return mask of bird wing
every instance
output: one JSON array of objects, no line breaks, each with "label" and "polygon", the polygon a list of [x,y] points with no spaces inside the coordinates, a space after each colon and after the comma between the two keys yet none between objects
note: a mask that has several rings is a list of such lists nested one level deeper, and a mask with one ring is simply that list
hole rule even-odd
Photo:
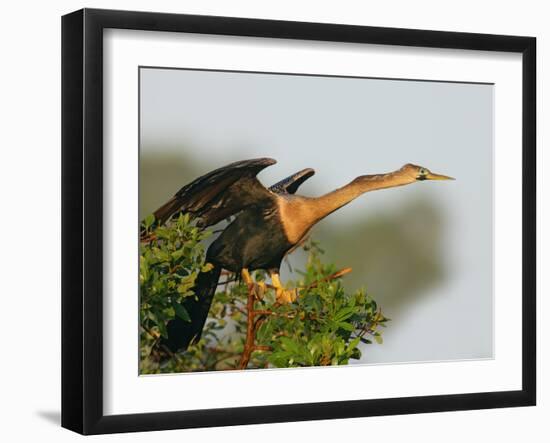
[{"label": "bird wing", "polygon": [[236,162],[207,173],[181,188],[172,199],[154,212],[157,221],[163,223],[173,215],[180,212],[187,212],[200,219],[200,225],[204,227],[212,225],[237,213],[249,206],[269,206],[275,204],[275,195],[261,184],[255,175],[268,166],[275,164],[276,160],[269,158],[254,159]]},{"label": "bird wing", "polygon": [[314,170],[310,168],[306,168],[280,181],[273,185],[268,189],[271,191],[280,194],[294,194],[297,190],[306,180],[310,178],[315,174]]}]

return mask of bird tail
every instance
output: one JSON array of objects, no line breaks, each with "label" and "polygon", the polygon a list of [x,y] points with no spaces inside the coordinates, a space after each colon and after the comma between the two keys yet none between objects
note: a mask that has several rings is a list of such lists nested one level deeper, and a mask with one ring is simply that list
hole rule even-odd
[{"label": "bird tail", "polygon": [[161,344],[165,345],[173,352],[186,350],[191,343],[197,342],[200,338],[217,286],[221,271],[220,266],[215,266],[210,271],[200,273],[197,278],[194,290],[196,295],[188,297],[181,303],[189,315],[191,321],[187,321],[179,317],[169,321],[167,325],[167,329],[168,337],[161,340]]}]

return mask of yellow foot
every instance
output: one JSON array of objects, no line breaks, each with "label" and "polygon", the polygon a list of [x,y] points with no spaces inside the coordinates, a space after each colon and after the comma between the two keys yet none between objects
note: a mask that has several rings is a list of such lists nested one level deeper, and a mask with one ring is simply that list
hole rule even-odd
[{"label": "yellow foot", "polygon": [[276,289],[276,302],[279,304],[287,304],[292,303],[296,300],[297,296],[297,289],[289,289],[280,288]]},{"label": "yellow foot", "polygon": [[286,304],[294,302],[296,300],[298,291],[295,289],[287,289],[283,286],[277,273],[272,273],[271,275],[272,283],[275,288],[276,292],[276,302],[279,304]]}]

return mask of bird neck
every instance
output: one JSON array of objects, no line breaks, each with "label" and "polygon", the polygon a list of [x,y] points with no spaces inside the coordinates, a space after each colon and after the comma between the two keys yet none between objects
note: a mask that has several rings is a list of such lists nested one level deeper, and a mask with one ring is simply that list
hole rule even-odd
[{"label": "bird neck", "polygon": [[363,194],[367,192],[382,189],[406,185],[417,181],[408,175],[404,174],[399,170],[391,173],[359,176],[348,184],[329,193],[315,199],[316,215],[317,222],[336,210],[344,206]]}]

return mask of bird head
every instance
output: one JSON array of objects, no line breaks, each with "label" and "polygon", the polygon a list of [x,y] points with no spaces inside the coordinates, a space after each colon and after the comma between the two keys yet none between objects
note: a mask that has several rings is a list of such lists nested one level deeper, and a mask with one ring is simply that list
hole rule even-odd
[{"label": "bird head", "polygon": [[408,177],[413,181],[436,180],[456,180],[452,177],[440,174],[433,173],[427,168],[409,163],[405,165],[401,168],[401,172]]}]

